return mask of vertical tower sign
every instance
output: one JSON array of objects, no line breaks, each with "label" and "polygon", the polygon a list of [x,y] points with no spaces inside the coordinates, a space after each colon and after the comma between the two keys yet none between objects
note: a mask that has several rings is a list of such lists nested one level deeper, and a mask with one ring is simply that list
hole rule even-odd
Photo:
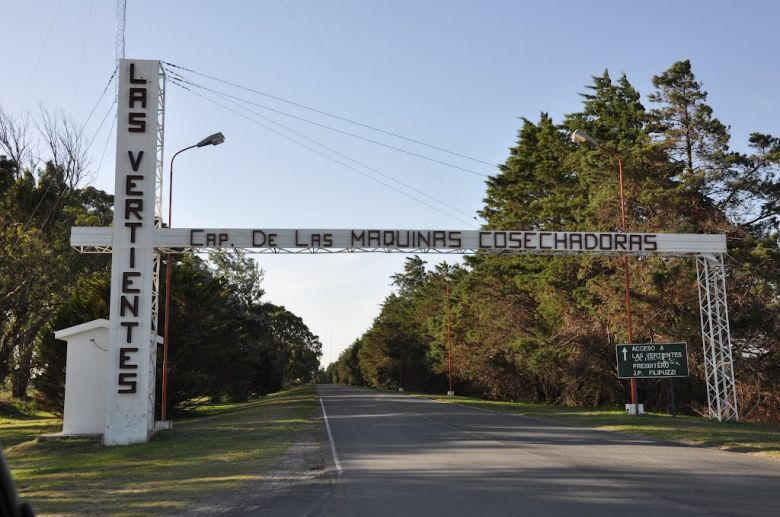
[{"label": "vertical tower sign", "polygon": [[159,61],[121,59],[119,66],[115,194],[110,315],[106,412],[103,442],[108,445],[116,445],[146,442],[153,431],[154,421],[154,379],[157,336],[152,323],[156,168],[157,113],[159,90]]}]

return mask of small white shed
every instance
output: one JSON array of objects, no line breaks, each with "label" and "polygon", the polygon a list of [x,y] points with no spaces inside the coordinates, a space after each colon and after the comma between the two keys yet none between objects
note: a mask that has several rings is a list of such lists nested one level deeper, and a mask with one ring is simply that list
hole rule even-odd
[{"label": "small white shed", "polygon": [[54,332],[56,338],[67,342],[65,394],[62,435],[102,435],[105,427],[105,413],[109,331],[109,321],[103,318],[92,321]]}]

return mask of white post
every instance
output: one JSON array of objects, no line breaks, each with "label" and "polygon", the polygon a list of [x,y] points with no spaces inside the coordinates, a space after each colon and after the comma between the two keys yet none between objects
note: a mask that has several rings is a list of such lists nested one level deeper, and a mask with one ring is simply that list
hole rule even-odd
[{"label": "white post", "polygon": [[108,445],[147,442],[154,428],[154,355],[157,339],[153,323],[154,261],[154,238],[156,195],[159,81],[159,61],[121,59],[120,63],[119,80],[114,222],[112,232],[112,271],[105,430],[103,440]]}]

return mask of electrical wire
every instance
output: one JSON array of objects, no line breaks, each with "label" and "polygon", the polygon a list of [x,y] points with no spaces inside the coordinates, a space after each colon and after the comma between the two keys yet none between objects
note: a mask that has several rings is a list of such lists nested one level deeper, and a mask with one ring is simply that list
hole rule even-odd
[{"label": "electrical wire", "polygon": [[392,132],[363,123],[300,103],[248,87],[188,68],[165,61],[162,61],[165,65],[189,72],[205,78],[209,79],[262,96],[322,115],[326,116],[364,128],[413,143],[427,147],[432,149],[492,167],[496,167],[497,165],[481,159],[473,157],[402,135],[396,132]]},{"label": "electrical wire", "polygon": [[251,105],[300,121],[319,127],[390,149],[443,165],[480,177],[489,178],[488,174],[483,173],[447,162],[375,140],[298,116],[245,99],[192,82],[170,70],[166,70],[172,78],[176,77],[181,82],[200,89],[223,96],[232,98]]},{"label": "electrical wire", "polygon": [[[39,200],[12,246],[12,249],[16,247],[21,240],[22,236],[29,226],[38,210],[51,189],[53,182],[49,182],[43,194]],[[113,80],[117,72],[117,68],[115,68],[108,81],[103,91],[87,117],[87,119],[77,134],[76,139],[78,141],[92,116],[105,95]],[[109,112],[116,102],[115,98],[109,108]],[[5,265],[7,255],[0,264],[0,266]],[[108,113],[107,113],[100,125],[98,131],[104,122]],[[97,135],[97,131],[92,139],[93,142]],[[87,149],[91,146],[91,142]]]},{"label": "electrical wire", "polygon": [[84,27],[84,34],[82,42],[82,45],[77,72],[76,81],[70,110],[72,113],[77,96],[83,64],[88,34],[89,34],[89,26],[91,18],[94,0],[90,0],[89,8]]},{"label": "electrical wire", "polygon": [[[338,69],[356,91],[358,91],[374,110],[380,115],[387,125],[391,129],[397,134],[400,132],[390,119],[390,118],[378,105],[373,99],[371,95],[355,80],[348,70],[335,56],[323,42],[315,33],[295,12],[284,0],[278,0],[290,16],[329,59],[336,69]],[[425,163],[425,166],[432,175],[440,176],[429,163]],[[419,152],[415,145],[405,146],[408,151],[410,146],[414,151]],[[492,167],[496,164],[490,164]]]},{"label": "electrical wire", "polygon": [[99,164],[96,170],[99,174],[100,169],[102,168],[102,164],[109,144],[116,124],[116,117],[114,117],[104,147]]},{"label": "electrical wire", "polygon": [[218,102],[188,88],[184,85],[180,84],[173,80],[172,83],[207,101],[223,108],[269,131],[293,142],[307,149],[332,161],[390,189],[424,205],[446,216],[465,223],[465,221],[407,193],[378,179],[373,177],[358,169],[328,155],[283,133],[273,129],[268,126]]},{"label": "electrical wire", "polygon": [[[23,235],[27,229],[37,211],[48,194],[50,190],[51,186],[54,182],[49,182],[43,194],[36,205],[33,211],[20,232],[10,250],[14,250],[19,243]],[[5,255],[0,263],[0,268],[6,264],[8,256],[12,254],[10,252]]]},{"label": "electrical wire", "polygon": [[[289,132],[309,142],[319,146],[357,165],[404,187],[467,217],[473,218],[472,215],[462,210],[397,179],[353,158],[333,148],[315,140],[258,112],[244,106],[238,102],[224,97],[223,100],[259,117],[268,122],[280,127]],[[172,77],[171,80],[176,81],[177,79]]]},{"label": "electrical wire", "polygon": [[[87,118],[78,133],[77,140],[81,136],[87,125],[91,119],[96,110],[115,78],[117,73],[118,67],[113,69],[113,71],[108,81],[101,94],[89,113]],[[114,98],[113,103],[116,103],[116,98]]]},{"label": "electrical wire", "polygon": [[116,100],[115,98],[109,107],[95,132],[95,133],[86,148],[85,153],[89,151],[98,135],[103,125],[112,111],[116,104]]},{"label": "electrical wire", "polygon": [[172,78],[171,83],[205,100],[237,115],[263,128],[311,151],[355,172],[396,192],[428,207],[446,216],[457,220],[461,222],[466,222],[459,218],[442,210],[435,206],[374,177],[367,174],[363,171],[331,156],[309,145],[299,141],[292,137],[274,129],[265,124],[250,117],[223,104],[193,90]]},{"label": "electrical wire", "polygon": [[45,38],[34,67],[29,82],[22,99],[22,104],[23,104],[31,88],[46,49],[48,44],[49,39],[63,3],[63,0],[59,0],[58,4],[47,31]]},{"label": "electrical wire", "polygon": [[348,71],[334,55],[329,50],[322,41],[315,34],[295,13],[284,0],[278,0],[293,20],[309,37],[315,43],[331,62],[344,76],[361,95],[363,95],[376,112],[380,114],[388,124],[392,126],[392,124],[387,116],[376,104],[371,97],[352,76]]},{"label": "electrical wire", "polygon": [[[469,218],[474,218],[472,215],[446,202],[378,170],[347,155],[331,147],[321,143],[295,130],[246,107],[235,101],[228,99],[223,99],[227,102],[230,102],[238,107],[288,131],[293,134],[327,150],[376,174],[396,183],[412,191],[444,206]],[[466,222],[459,219],[462,222]]]},{"label": "electrical wire", "polygon": [[[85,149],[84,153],[86,154],[91,148],[99,133],[108,117],[111,114],[116,103],[116,99],[115,98],[107,111],[89,143]],[[60,193],[52,206],[51,210],[52,214],[70,188],[66,187]],[[42,231],[47,224],[51,221],[51,216],[42,223],[38,231]],[[109,138],[113,128],[117,117],[113,117],[114,122],[109,131]],[[101,166],[102,164],[102,156],[101,158]],[[105,154],[105,147],[104,152]]]}]

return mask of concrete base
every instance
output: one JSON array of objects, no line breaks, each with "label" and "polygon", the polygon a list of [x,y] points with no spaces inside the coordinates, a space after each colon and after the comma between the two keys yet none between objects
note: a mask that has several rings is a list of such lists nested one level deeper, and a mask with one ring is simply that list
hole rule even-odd
[{"label": "concrete base", "polygon": [[94,440],[102,440],[102,434],[65,434],[60,432],[58,433],[49,433],[38,435],[36,438],[37,441],[58,441],[87,439]]},{"label": "concrete base", "polygon": [[154,426],[154,432],[157,432],[162,430],[166,430],[173,429],[173,421],[168,420],[166,421],[155,421]]},{"label": "concrete base", "polygon": [[454,396],[455,394],[455,392],[450,390],[450,391],[447,392],[447,396]]},{"label": "concrete base", "polygon": [[627,415],[637,415],[637,406],[639,415],[645,414],[644,413],[644,405],[642,404],[637,404],[636,406],[633,404],[625,404],[626,412]]},{"label": "concrete base", "polygon": [[400,392],[404,392],[404,388],[403,387],[399,387],[398,390]]}]

